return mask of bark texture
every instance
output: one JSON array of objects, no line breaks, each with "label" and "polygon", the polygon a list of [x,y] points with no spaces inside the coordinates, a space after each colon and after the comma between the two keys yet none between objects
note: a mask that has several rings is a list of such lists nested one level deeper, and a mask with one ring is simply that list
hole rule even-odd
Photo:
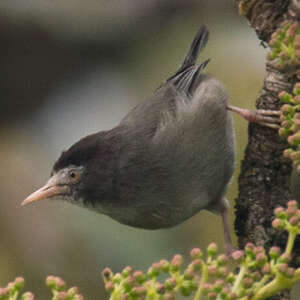
[{"label": "bark texture", "polygon": [[[249,124],[249,141],[245,152],[245,156],[241,166],[241,172],[239,178],[239,195],[235,205],[236,213],[235,230],[238,237],[238,242],[240,247],[244,247],[247,242],[252,242],[258,245],[262,245],[268,248],[273,245],[284,246],[286,242],[286,235],[274,230],[271,225],[273,214],[273,209],[280,205],[284,205],[291,197],[289,186],[290,186],[291,162],[284,159],[282,155],[283,150],[289,147],[287,143],[279,137],[277,130],[268,129],[258,125]],[[284,0],[238,0],[239,10],[240,14],[245,16],[257,33],[262,42],[268,42],[272,33],[273,33],[283,20],[294,20],[298,15],[293,13],[292,1]],[[281,105],[278,95],[280,91],[284,90],[290,92],[296,80],[296,76],[279,71],[267,63],[266,67],[267,73],[259,96],[256,103],[258,108],[278,110]],[[275,296],[269,299],[276,300],[281,299],[282,294],[288,299],[288,292]],[[294,246],[299,257],[300,244],[298,240]]]}]

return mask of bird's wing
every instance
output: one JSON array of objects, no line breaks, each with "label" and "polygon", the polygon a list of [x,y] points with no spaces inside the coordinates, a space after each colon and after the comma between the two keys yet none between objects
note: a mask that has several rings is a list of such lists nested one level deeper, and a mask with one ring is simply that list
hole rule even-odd
[{"label": "bird's wing", "polygon": [[176,112],[178,108],[178,104],[189,102],[192,98],[197,88],[207,76],[201,73],[209,61],[208,59],[199,65],[196,64],[197,59],[201,51],[205,46],[208,40],[209,33],[206,27],[202,26],[198,31],[181,65],[175,74],[170,77],[155,91],[154,95],[148,98],[137,106],[121,121],[120,125],[124,125],[135,128],[136,135],[140,132],[148,138],[155,135],[157,129],[170,120],[176,118]]}]

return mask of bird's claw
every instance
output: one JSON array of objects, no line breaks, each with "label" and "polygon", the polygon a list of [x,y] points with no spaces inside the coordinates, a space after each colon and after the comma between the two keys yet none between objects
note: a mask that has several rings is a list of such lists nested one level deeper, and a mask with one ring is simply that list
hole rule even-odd
[{"label": "bird's claw", "polygon": [[245,109],[233,106],[228,106],[228,109],[239,114],[245,119],[249,122],[257,123],[263,126],[270,127],[268,128],[276,129],[280,128],[280,111],[272,110],[267,110],[261,109],[253,110]]}]

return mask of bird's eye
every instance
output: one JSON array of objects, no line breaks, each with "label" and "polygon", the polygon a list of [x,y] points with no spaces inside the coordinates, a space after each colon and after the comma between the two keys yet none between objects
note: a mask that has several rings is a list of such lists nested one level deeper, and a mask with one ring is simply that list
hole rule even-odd
[{"label": "bird's eye", "polygon": [[80,176],[80,175],[79,171],[75,170],[71,170],[69,173],[70,180],[73,182],[77,182],[79,180]]}]

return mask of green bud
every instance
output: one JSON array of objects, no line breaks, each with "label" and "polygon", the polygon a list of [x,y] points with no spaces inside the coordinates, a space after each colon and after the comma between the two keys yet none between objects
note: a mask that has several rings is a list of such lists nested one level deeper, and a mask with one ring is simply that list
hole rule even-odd
[{"label": "green bud", "polygon": [[272,225],[275,229],[284,229],[285,227],[285,223],[284,221],[277,218],[273,220]]},{"label": "green bud", "polygon": [[176,256],[175,254],[170,263],[170,270],[171,272],[175,272],[178,271],[183,262],[183,259],[181,255],[177,254]]},{"label": "green bud", "polygon": [[278,270],[281,274],[286,276],[288,269],[288,265],[285,263],[280,263],[282,264],[277,264],[277,268]]},{"label": "green bud", "polygon": [[290,158],[290,154],[294,152],[293,149],[289,148],[290,149],[285,149],[283,152],[283,156],[286,158]]},{"label": "green bud", "polygon": [[193,280],[186,280],[181,283],[183,284],[181,284],[179,289],[181,293],[183,296],[187,296],[191,295],[191,293],[195,290],[196,290],[197,287]]},{"label": "green bud", "polygon": [[209,283],[204,283],[203,286],[203,294],[206,295],[213,290],[213,285]]},{"label": "green bud", "polygon": [[132,267],[128,266],[124,268],[122,272],[122,277],[125,278],[126,278],[131,275],[133,270]]},{"label": "green bud", "polygon": [[195,276],[195,274],[192,268],[187,268],[184,273],[183,278],[187,280],[190,280],[194,278]]},{"label": "green bud", "polygon": [[252,288],[252,286],[254,282],[250,277],[245,277],[242,282],[242,283],[244,287],[244,288],[249,289],[251,286]]},{"label": "green bud", "polygon": [[293,98],[291,94],[290,94],[285,91],[281,91],[278,96],[279,96],[280,100],[286,103],[291,103]]},{"label": "green bud", "polygon": [[207,248],[207,252],[208,256],[214,257],[217,253],[218,248],[217,247],[216,243],[213,243],[209,244]]},{"label": "green bud", "polygon": [[204,256],[203,255],[202,251],[198,248],[195,248],[190,251],[190,255],[192,259],[200,259]]},{"label": "green bud", "polygon": [[130,276],[126,278],[123,281],[123,286],[125,291],[127,292],[131,291],[135,284],[135,280],[134,280],[133,276]]},{"label": "green bud", "polygon": [[219,279],[215,281],[213,288],[214,291],[218,293],[222,290],[224,283],[225,282],[221,279]]},{"label": "green bud", "polygon": [[232,256],[233,260],[237,262],[238,263],[242,263],[242,262],[244,258],[244,252],[241,250],[237,250],[233,252],[231,256]]},{"label": "green bud", "polygon": [[143,286],[137,286],[139,287],[134,287],[131,292],[130,294],[135,297],[144,296],[146,295],[147,291],[147,289]]},{"label": "green bud", "polygon": [[176,279],[172,277],[168,278],[165,282],[165,285],[168,291],[169,290],[173,290],[177,284]]},{"label": "green bud", "polygon": [[112,293],[115,287],[113,283],[110,281],[109,281],[105,283],[105,289],[108,293]]},{"label": "green bud", "polygon": [[298,226],[299,224],[299,218],[295,216],[291,217],[289,220],[289,224],[290,222],[291,226]]},{"label": "green bud", "polygon": [[297,83],[294,85],[293,92],[295,95],[300,95],[300,83]]},{"label": "green bud", "polygon": [[167,289],[165,285],[160,282],[156,282],[155,289],[156,287],[156,291],[158,294],[162,294],[161,295],[165,293],[166,289]]},{"label": "green bud", "polygon": [[[27,292],[25,293],[21,296],[21,300],[34,300],[34,296],[31,292]],[[0,295],[1,297],[1,292]]]},{"label": "green bud", "polygon": [[224,266],[228,261],[228,257],[224,254],[222,254],[218,256],[216,262],[217,260],[217,265],[220,266]]},{"label": "green bud", "polygon": [[291,255],[287,253],[284,253],[279,257],[278,262],[279,263],[289,263],[291,260]]},{"label": "green bud", "polygon": [[274,209],[274,215],[278,218],[283,219],[287,219],[287,215],[285,209],[282,207],[278,207]]},{"label": "green bud", "polygon": [[264,265],[262,269],[262,273],[265,275],[266,274],[270,274],[271,270],[270,264],[265,264],[267,265]]},{"label": "green bud", "polygon": [[134,272],[133,275],[134,280],[140,284],[144,283],[146,279],[146,278],[145,274],[141,271],[138,270]]},{"label": "green bud", "polygon": [[231,271],[226,278],[226,282],[231,283],[231,284],[234,283],[235,279],[235,276]]},{"label": "green bud", "polygon": [[208,274],[213,277],[216,276],[217,276],[218,270],[217,266],[213,265],[209,266],[208,265],[207,271],[208,269]]},{"label": "green bud", "polygon": [[147,274],[149,277],[150,278],[152,279],[158,276],[160,272],[158,271],[161,271],[157,268],[153,267],[153,265],[148,269]]},{"label": "green bud", "polygon": [[160,262],[159,262],[161,266],[161,270],[164,272],[169,272],[169,269],[170,265],[168,261],[163,259],[164,260],[160,260]]},{"label": "green bud", "polygon": [[274,260],[278,259],[279,255],[280,256],[281,251],[279,247],[275,246],[271,248],[270,247],[269,254],[269,255],[271,259],[276,259]]},{"label": "green bud", "polygon": [[119,273],[117,273],[113,276],[112,281],[113,283],[120,284],[122,280],[122,275]]},{"label": "green bud", "polygon": [[195,271],[200,271],[203,263],[201,259],[195,259],[191,262],[190,267]]}]

